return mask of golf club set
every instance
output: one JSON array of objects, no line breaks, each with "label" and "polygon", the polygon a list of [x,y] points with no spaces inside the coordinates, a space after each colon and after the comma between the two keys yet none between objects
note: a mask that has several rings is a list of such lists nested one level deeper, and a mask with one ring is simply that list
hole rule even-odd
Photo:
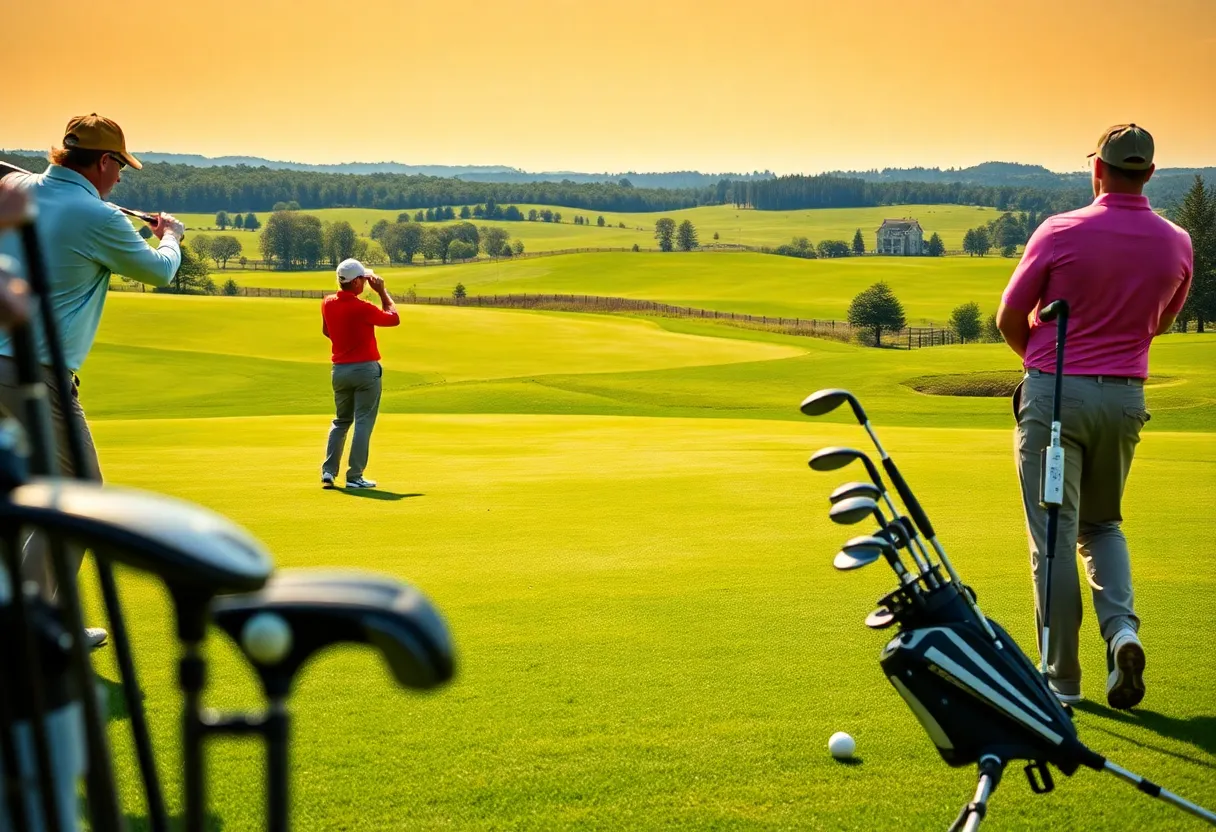
[{"label": "golf club set", "polygon": [[[49,394],[66,404],[72,394],[31,210],[16,230],[23,244],[30,313],[10,326],[27,431],[11,415],[0,419],[0,740],[0,832],[65,832],[82,828],[110,832],[126,829],[107,730],[105,707],[83,637],[83,614],[71,546],[93,551],[141,777],[148,827],[155,832],[168,830],[169,822],[113,567],[117,563],[157,577],[172,600],[181,650],[177,675],[182,697],[184,829],[202,832],[208,815],[204,746],[208,739],[226,735],[259,737],[266,750],[266,828],[280,832],[289,828],[289,693],[299,669],[316,653],[336,643],[368,644],[381,655],[399,685],[419,691],[438,688],[454,676],[454,648],[444,619],[419,591],[400,581],[372,574],[302,570],[275,572],[269,553],[250,534],[220,515],[165,496],[59,476]],[[255,671],[267,702],[264,711],[222,716],[202,707],[207,667],[202,651],[209,622],[228,634]],[[22,573],[22,550],[32,532],[46,541],[58,595],[51,604]],[[66,440],[75,472],[85,471],[84,444],[76,426],[68,424]],[[51,360],[53,390],[49,391],[37,351],[37,325]],[[83,775],[87,802],[79,806],[77,789]]]},{"label": "golf club set", "polygon": [[[864,620],[871,629],[897,628],[878,658],[884,674],[920,722],[945,762],[954,767],[977,764],[977,790],[949,829],[975,831],[986,815],[988,801],[1009,762],[1021,761],[1033,792],[1048,793],[1054,786],[1049,765],[1070,776],[1083,766],[1115,775],[1150,795],[1216,825],[1216,815],[1105,759],[1080,741],[1071,715],[1048,686],[1046,660],[1050,635],[1050,575],[1063,488],[1064,459],[1060,439],[1060,406],[1064,339],[1068,317],[1067,303],[1058,300],[1040,310],[1041,321],[1057,321],[1057,359],[1051,440],[1044,452],[1042,505],[1048,509],[1047,576],[1040,665],[1037,669],[1008,633],[979,609],[976,593],[961,581],[922,506],[878,438],[859,400],[844,389],[823,389],[802,401],[801,413],[816,418],[847,404],[877,450],[882,471],[864,451],[842,447],[823,448],[811,457],[808,465],[816,471],[835,471],[859,461],[869,480],[845,483],[830,494],[832,522],[850,526],[872,519],[878,526],[872,534],[848,539],[833,561],[838,570],[855,570],[884,559],[894,571],[899,583]],[[885,472],[907,513],[901,513],[882,476]]]}]

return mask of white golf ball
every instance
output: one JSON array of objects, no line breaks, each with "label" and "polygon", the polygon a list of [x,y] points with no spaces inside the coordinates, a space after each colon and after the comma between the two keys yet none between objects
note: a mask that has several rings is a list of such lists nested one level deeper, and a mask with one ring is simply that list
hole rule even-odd
[{"label": "white golf ball", "polygon": [[830,737],[828,745],[830,753],[834,758],[841,759],[846,759],[851,758],[854,753],[856,745],[854,740],[849,734],[842,732],[836,732]]},{"label": "white golf ball", "polygon": [[290,626],[280,615],[264,611],[250,618],[243,627],[241,633],[241,644],[252,659],[263,664],[276,664],[288,654],[292,645],[292,634]]}]

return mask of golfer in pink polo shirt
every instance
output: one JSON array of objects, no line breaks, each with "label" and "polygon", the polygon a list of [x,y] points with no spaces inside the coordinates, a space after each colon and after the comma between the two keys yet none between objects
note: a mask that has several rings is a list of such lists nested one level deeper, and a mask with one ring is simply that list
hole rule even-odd
[{"label": "golfer in pink polo shirt", "polygon": [[[1055,360],[1055,326],[1038,320],[1038,309],[1055,299],[1065,299],[1070,306],[1061,416],[1066,463],[1064,501],[1060,513],[1056,552],[1078,551],[1084,562],[1100,630],[1107,643],[1107,699],[1112,708],[1131,708],[1143,699],[1145,655],[1138,636],[1140,621],[1134,610],[1129,548],[1121,528],[1121,499],[1142,427],[1150,419],[1144,396],[1150,342],[1170,329],[1186,298],[1192,278],[1192,244],[1187,232],[1153,212],[1141,191],[1153,172],[1154,141],[1146,130],[1131,124],[1112,127],[1101,138],[1093,160],[1094,202],[1086,208],[1048,218],[1033,234],[1002,298],[996,321],[1007,343],[1023,359],[1026,374],[1015,397],[1017,423],[1014,446],[1028,527],[1040,633],[1046,563],[1046,510],[1039,505],[1041,450],[1049,443]],[[1083,600],[1073,560],[1056,557],[1053,575],[1048,669],[1051,687],[1064,702],[1081,701],[1081,669],[1078,652]]]}]

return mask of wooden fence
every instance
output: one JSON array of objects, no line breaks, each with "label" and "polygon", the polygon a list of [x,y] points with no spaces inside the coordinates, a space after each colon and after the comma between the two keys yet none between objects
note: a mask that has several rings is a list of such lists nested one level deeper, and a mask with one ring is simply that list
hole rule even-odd
[{"label": "wooden fence", "polygon": [[[583,312],[648,314],[669,317],[708,319],[748,328],[762,329],[786,334],[849,341],[868,334],[869,330],[857,330],[844,321],[829,319],[805,319],[798,317],[759,315],[668,304],[644,299],[578,294],[528,293],[473,295],[462,298],[447,296],[423,296],[390,293],[395,303],[404,304]],[[896,333],[884,333],[884,344],[911,349],[960,343],[951,329],[931,327],[908,327]],[[335,293],[336,290],[275,288],[237,286],[232,296],[265,298],[320,299]],[[110,291],[136,292],[147,291],[143,284],[111,283]]]}]

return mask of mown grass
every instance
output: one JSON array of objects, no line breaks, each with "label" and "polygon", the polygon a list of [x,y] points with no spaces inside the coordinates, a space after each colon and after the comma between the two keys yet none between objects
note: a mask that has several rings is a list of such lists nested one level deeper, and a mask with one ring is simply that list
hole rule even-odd
[{"label": "mown grass", "polygon": [[[564,207],[522,204],[517,207],[526,215],[530,209],[557,211],[562,214],[562,223],[492,221],[469,219],[477,225],[497,225],[524,242],[527,251],[549,251],[572,248],[601,247],[655,247],[654,224],[659,217],[670,217],[678,223],[689,220],[697,227],[701,244],[729,244],[759,246],[776,246],[790,242],[792,237],[808,237],[814,244],[826,239],[841,239],[851,242],[856,230],[861,229],[867,250],[875,249],[877,229],[885,218],[918,218],[925,231],[925,239],[937,231],[948,249],[961,250],[964,231],[992,220],[1000,213],[992,208],[949,205],[905,205],[870,208],[819,209],[792,211],[759,211],[722,205],[653,213],[602,212]],[[358,207],[308,210],[325,222],[348,221],[360,235],[367,236],[376,222],[382,219],[394,222],[402,211]],[[214,224],[216,214],[184,213],[178,217],[197,233],[219,233]],[[260,232],[229,231],[242,241],[243,253],[251,259],[262,257],[257,241]],[[590,225],[573,225],[574,215],[587,217]],[[255,212],[264,225],[271,212]],[[596,223],[601,214],[605,220],[604,228]],[[411,219],[418,209],[408,209]]]},{"label": "mown grass", "polygon": [[[981,604],[1026,646],[1034,640],[1022,511],[1011,459],[1007,400],[920,395],[902,383],[917,376],[1015,370],[1017,361],[995,344],[892,352],[679,319],[602,318],[578,314],[407,307],[401,329],[381,332],[387,385],[368,472],[382,484],[376,495],[321,491],[316,480],[329,417],[328,356],[315,301],[112,296],[81,390],[109,481],[171,494],[222,511],[269,543],[279,567],[362,567],[415,582],[443,609],[459,650],[459,680],[426,697],[401,693],[369,650],[335,650],[305,668],[292,700],[294,822],[300,829],[851,829],[945,827],[973,791],[973,772],[947,769],[875,664],[885,638],[860,623],[893,579],[880,569],[843,575],[829,566],[843,533],[825,517],[826,493],[843,479],[809,472],[805,458],[822,444],[864,445],[864,434],[841,413],[812,422],[796,415],[803,395],[824,385],[853,388],[921,497],[957,567],[978,590]],[[1153,370],[1172,379],[1147,391],[1153,417],[1139,449],[1124,504],[1149,665],[1149,697],[1131,716],[1089,706],[1077,715],[1082,738],[1103,754],[1199,802],[1216,803],[1216,670],[1194,612],[1216,597],[1216,564],[1187,554],[1216,532],[1216,519],[1190,501],[1161,501],[1182,482],[1200,500],[1216,491],[1216,336],[1170,336],[1152,348]],[[996,795],[989,824],[998,829],[1200,829],[1188,818],[1092,772],[1081,772],[1039,798],[1010,776]],[[164,591],[149,579],[120,575],[170,807],[180,812],[179,700],[175,692],[173,622]],[[216,823],[227,831],[261,827],[263,755],[250,743],[221,741],[208,752]],[[229,643],[215,636],[207,704],[224,710],[258,705],[256,686]],[[124,718],[111,724],[125,806],[139,817],[138,780]],[[1085,692],[1100,702],[1105,660],[1096,627],[1088,617],[1082,635]],[[857,737],[860,764],[841,767],[826,754],[827,736],[839,729]],[[116,680],[112,651],[96,653],[102,676]]]}]

